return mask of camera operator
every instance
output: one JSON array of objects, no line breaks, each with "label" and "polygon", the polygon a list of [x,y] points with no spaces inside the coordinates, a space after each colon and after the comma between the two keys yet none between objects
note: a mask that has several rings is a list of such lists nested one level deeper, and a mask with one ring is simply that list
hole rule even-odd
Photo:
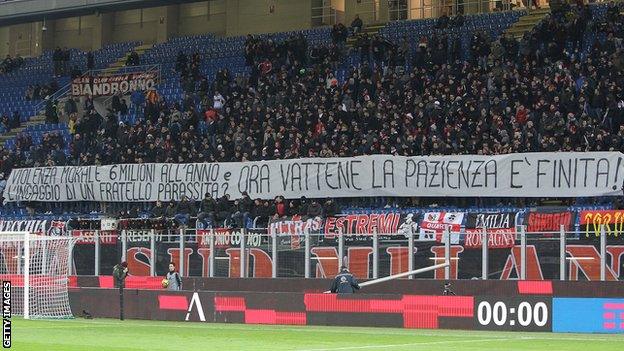
[{"label": "camera operator", "polygon": [[113,271],[113,275],[115,286],[119,287],[120,307],[120,320],[124,320],[124,296],[123,292],[125,285],[125,280],[128,274],[127,262],[124,261],[114,266]]}]

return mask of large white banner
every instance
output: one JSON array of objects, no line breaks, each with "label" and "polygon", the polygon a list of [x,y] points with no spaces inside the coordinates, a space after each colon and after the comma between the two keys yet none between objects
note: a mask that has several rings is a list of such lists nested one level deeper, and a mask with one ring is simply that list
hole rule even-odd
[{"label": "large white banner", "polygon": [[177,200],[184,194],[193,199],[201,199],[208,191],[216,198],[228,193],[233,199],[240,197],[245,190],[253,198],[271,199],[279,195],[289,198],[357,197],[370,196],[424,197],[443,196],[472,197],[576,197],[621,195],[624,176],[622,152],[588,152],[584,153],[533,153],[486,156],[473,155],[409,157],[385,155],[364,156],[349,158],[315,158],[235,163],[153,164],[123,164],[103,166],[75,166],[16,169],[10,174],[4,194],[6,202],[23,201],[98,201],[117,202]]}]

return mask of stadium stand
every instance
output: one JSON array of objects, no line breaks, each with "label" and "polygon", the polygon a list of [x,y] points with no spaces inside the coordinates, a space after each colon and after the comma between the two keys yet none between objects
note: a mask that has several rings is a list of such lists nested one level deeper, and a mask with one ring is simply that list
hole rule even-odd
[{"label": "stadium stand", "polygon": [[[624,136],[624,119],[622,42],[624,31],[620,5],[600,4],[579,7],[564,7],[542,20],[533,30],[517,40],[502,34],[525,13],[518,11],[463,16],[444,23],[433,19],[391,22],[372,37],[361,36],[352,47],[333,37],[331,28],[244,37],[219,38],[211,35],[175,38],[146,51],[141,58],[143,64],[161,64],[162,84],[146,95],[133,94],[126,109],[114,109],[104,117],[87,109],[85,115],[68,121],[26,128],[16,139],[7,141],[1,153],[0,170],[6,175],[15,167],[155,162],[218,162],[307,157],[325,157],[376,154],[416,155],[465,154],[503,154],[512,152],[621,150]],[[0,76],[2,93],[12,98],[0,108],[5,115],[17,108],[23,119],[34,114],[38,101],[25,101],[23,97],[29,84],[46,84],[52,80],[50,51],[40,58],[26,59],[20,68]],[[36,212],[50,217],[97,216],[104,211],[98,203],[33,204],[30,214],[23,205],[8,204],[0,210],[1,215],[20,219]],[[400,205],[407,211],[419,211],[435,202],[444,209],[453,199],[410,205],[409,200],[382,198],[341,202],[343,213],[378,210]],[[138,43],[115,44],[95,53],[98,69],[106,66]],[[125,212],[125,216],[148,216],[153,204],[111,204],[105,212]],[[87,53],[72,50],[72,65],[84,72]],[[494,204],[477,199],[472,204],[464,200],[456,205],[477,210]],[[274,205],[265,201],[259,216],[275,215]],[[503,203],[524,208],[532,203]],[[68,77],[58,78],[58,86],[66,85]]]}]

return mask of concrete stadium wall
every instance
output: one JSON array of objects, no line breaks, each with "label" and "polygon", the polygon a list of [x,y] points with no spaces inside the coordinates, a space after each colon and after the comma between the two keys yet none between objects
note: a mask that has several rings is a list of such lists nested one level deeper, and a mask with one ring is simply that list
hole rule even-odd
[{"label": "concrete stadium wall", "polygon": [[49,38],[49,31],[44,33],[41,29],[42,27],[42,23],[39,22],[35,23],[27,23],[8,27],[8,53],[14,56],[14,55],[19,54],[25,57],[28,56],[34,56],[38,55],[43,51],[42,44],[45,38]]},{"label": "concrete stadium wall", "polygon": [[53,47],[60,46],[62,47],[69,46],[83,50],[89,50],[93,49],[94,33],[98,20],[97,16],[93,15],[86,16],[61,19],[54,21],[54,32],[53,36],[54,42]]},{"label": "concrete stadium wall", "polygon": [[10,52],[9,50],[10,40],[9,31],[9,27],[3,27],[1,28],[0,29],[0,58],[4,58]]},{"label": "concrete stadium wall", "polygon": [[147,43],[155,43],[157,40],[157,31],[159,16],[162,11],[162,6],[155,8],[141,9],[124,11],[115,13],[113,17],[112,26],[113,30],[112,37],[113,42],[141,41]]},{"label": "concrete stadium wall", "polygon": [[179,10],[179,22],[177,27],[178,35],[182,36],[203,34],[208,33],[213,33],[217,35],[226,35],[226,0],[219,0],[217,1],[193,3],[180,5]]},{"label": "concrete stadium wall", "polygon": [[310,28],[312,0],[214,0],[176,5],[103,13],[46,21],[47,32],[41,32],[42,22],[21,24],[0,28],[0,53],[14,55],[19,53],[25,56],[33,56],[56,46],[78,48],[84,50],[96,50],[107,44],[130,41],[141,41],[147,44],[160,43],[176,36],[211,33],[223,36],[228,36],[298,30]]},{"label": "concrete stadium wall", "polygon": [[244,35],[248,33],[265,33],[297,30],[310,28],[311,24],[311,0],[301,0],[297,1],[287,0],[228,0],[226,5],[227,23],[226,31],[228,36]]},{"label": "concrete stadium wall", "polygon": [[[332,23],[330,17],[312,20],[312,7],[332,6],[336,11],[338,21],[348,25],[358,14],[363,20],[365,25],[388,22],[388,2],[383,0],[213,0],[175,5],[111,12],[100,12],[83,16],[46,21],[47,32],[41,32],[42,22],[27,23],[0,28],[0,54],[33,56],[56,46],[78,48],[84,50],[96,50],[107,44],[128,41],[141,41],[147,44],[162,43],[172,37],[210,33],[222,36],[233,36],[307,29],[315,25]],[[438,17],[444,8],[445,0],[409,0],[409,18]]]}]

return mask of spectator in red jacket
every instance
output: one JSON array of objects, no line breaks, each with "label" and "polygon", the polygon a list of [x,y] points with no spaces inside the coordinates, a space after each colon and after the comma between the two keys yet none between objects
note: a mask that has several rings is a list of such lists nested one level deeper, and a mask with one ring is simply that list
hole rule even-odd
[{"label": "spectator in red jacket", "polygon": [[275,207],[274,219],[275,218],[279,218],[283,217],[287,215],[287,206],[284,200],[284,196],[277,196],[274,201]]}]

